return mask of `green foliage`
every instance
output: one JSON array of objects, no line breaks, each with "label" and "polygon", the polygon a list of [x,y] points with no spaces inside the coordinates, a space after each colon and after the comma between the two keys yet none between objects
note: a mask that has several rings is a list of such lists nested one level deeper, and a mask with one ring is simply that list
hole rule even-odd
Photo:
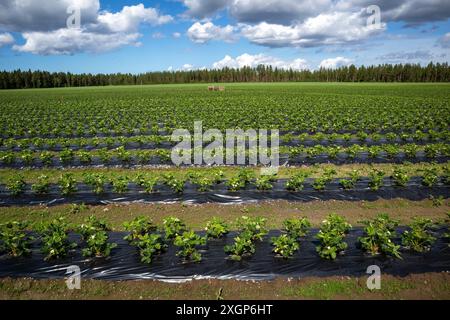
[{"label": "green foliage", "polygon": [[277,237],[272,237],[271,241],[273,246],[274,246],[273,251],[275,253],[283,257],[284,258],[288,258],[292,256],[300,247],[300,246],[296,238],[294,238],[286,234],[284,234]]},{"label": "green foliage", "polygon": [[219,218],[213,217],[212,220],[208,221],[206,226],[205,228],[206,234],[208,238],[220,238],[222,237],[229,232],[229,227],[223,220]]},{"label": "green foliage", "polygon": [[284,230],[286,231],[289,236],[295,239],[306,236],[308,232],[311,227],[311,222],[310,224],[309,220],[305,217],[301,218],[295,218],[287,219],[283,221]]},{"label": "green foliage", "polygon": [[373,169],[369,174],[369,186],[371,189],[371,190],[375,191],[379,190],[379,188],[383,186],[383,181],[385,174],[383,171],[377,169]]},{"label": "green foliage", "polygon": [[245,256],[254,254],[256,249],[255,246],[252,233],[248,231],[245,231],[240,233],[236,238],[235,236],[233,245],[228,245],[223,248],[225,252],[230,255],[230,259],[237,261],[239,261]]},{"label": "green foliage", "polygon": [[88,239],[91,235],[100,231],[109,231],[110,229],[105,220],[99,219],[96,216],[92,215],[85,219],[84,223],[79,226],[77,230],[81,235],[84,240]]},{"label": "green foliage", "polygon": [[27,234],[26,229],[29,225],[25,222],[14,221],[6,223],[0,225],[0,252],[5,252],[12,257],[16,257],[28,255],[31,253],[31,244],[33,239],[34,238]]},{"label": "green foliage", "polygon": [[415,217],[412,222],[410,226],[410,230],[406,230],[402,235],[402,243],[405,247],[417,252],[424,252],[430,250],[431,246],[436,240],[436,238],[432,236],[431,231],[434,227],[433,221],[430,219],[418,217]]},{"label": "green foliage", "polygon": [[185,223],[178,218],[174,217],[169,217],[163,220],[163,227],[165,234],[166,239],[173,239],[187,230]]},{"label": "green foliage", "polygon": [[381,253],[398,258],[402,258],[399,251],[400,247],[393,242],[393,238],[396,236],[395,229],[399,222],[393,220],[386,214],[380,214],[372,220],[363,222],[365,226],[364,231],[365,235],[359,238],[359,242],[361,243],[362,249],[372,255],[381,254]]},{"label": "green foliage", "polygon": [[64,173],[66,174],[62,174],[58,182],[60,189],[61,194],[65,196],[75,193],[77,190],[77,183],[73,176],[73,174],[69,173]]},{"label": "green foliage", "polygon": [[46,255],[45,260],[58,259],[66,257],[70,250],[74,249],[78,245],[74,242],[70,242],[68,236],[69,226],[63,217],[62,217],[43,223],[38,227],[40,237],[42,242],[41,251]]},{"label": "green foliage", "polygon": [[337,255],[343,252],[347,248],[347,244],[344,240],[346,233],[351,229],[351,225],[346,222],[344,218],[338,215],[334,214],[330,214],[323,222],[322,220],[321,228],[316,236],[316,237],[321,243],[315,248],[321,258],[333,260],[337,258]]},{"label": "green foliage", "polygon": [[402,168],[399,167],[395,168],[391,177],[391,179],[393,179],[395,187],[396,186],[401,187],[405,187],[408,182],[410,179],[406,172],[407,171]]},{"label": "green foliage", "polygon": [[303,190],[305,179],[307,178],[307,174],[303,172],[299,173],[297,173],[292,176],[287,182],[286,184],[286,188],[288,191],[297,192]]},{"label": "green foliage", "polygon": [[94,193],[99,194],[103,193],[105,190],[105,186],[108,181],[105,176],[106,175],[94,173],[86,173],[83,175],[84,183],[92,187]]},{"label": "green foliage", "polygon": [[253,217],[243,216],[237,220],[237,225],[241,232],[249,232],[251,236],[252,241],[260,240],[269,232],[266,228],[266,223],[267,219],[266,218],[258,217]]},{"label": "green foliage", "polygon": [[6,186],[7,190],[11,193],[12,196],[18,196],[25,192],[26,183],[24,180],[23,176],[19,175],[15,175],[9,179],[8,183]]},{"label": "green foliage", "polygon": [[139,235],[135,242],[136,246],[138,247],[140,256],[141,258],[141,262],[149,264],[151,263],[155,255],[158,255],[166,251],[167,247],[161,236],[162,235],[145,233],[146,234]]},{"label": "green foliage", "polygon": [[87,257],[91,257],[102,258],[109,257],[111,253],[111,250],[118,246],[117,244],[108,242],[109,238],[106,232],[97,230],[94,232],[89,234],[89,235],[85,240],[85,247],[82,251],[83,256]]},{"label": "green foliage", "polygon": [[46,175],[41,175],[38,177],[38,181],[32,185],[32,190],[36,193],[41,194],[45,194],[49,193],[50,187],[49,177]]},{"label": "green foliage", "polygon": [[176,236],[173,242],[175,246],[179,247],[179,252],[178,250],[177,255],[182,257],[185,261],[200,262],[201,260],[201,255],[199,251],[198,251],[196,247],[206,244],[206,237],[202,237],[198,235],[193,231],[186,231],[181,234]]},{"label": "green foliage", "polygon": [[123,238],[132,243],[136,241],[140,241],[140,237],[145,235],[145,234],[153,232],[157,230],[157,228],[149,218],[144,216],[139,216],[141,217],[137,217],[131,221],[122,223],[125,229],[131,233]]}]

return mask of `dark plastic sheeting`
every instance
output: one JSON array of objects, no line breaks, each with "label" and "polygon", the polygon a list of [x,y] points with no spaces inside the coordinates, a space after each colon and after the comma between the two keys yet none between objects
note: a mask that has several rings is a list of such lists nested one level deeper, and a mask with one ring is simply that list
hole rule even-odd
[{"label": "dark plastic sheeting", "polygon": [[[0,277],[61,278],[65,276],[66,268],[71,265],[79,265],[83,278],[113,280],[154,279],[173,282],[207,278],[254,280],[269,280],[276,277],[343,276],[361,276],[366,274],[367,267],[371,265],[378,265],[381,269],[382,274],[389,274],[401,276],[416,273],[450,271],[450,249],[445,241],[440,238],[444,230],[439,230],[436,235],[438,240],[429,252],[422,254],[413,253],[406,250],[402,251],[403,260],[396,259],[382,255],[372,257],[364,254],[357,244],[357,238],[363,234],[362,229],[354,228],[346,238],[349,248],[333,262],[319,258],[314,248],[318,243],[314,236],[317,230],[312,231],[310,235],[301,241],[300,250],[290,259],[277,258],[271,251],[270,237],[279,235],[280,231],[271,231],[264,241],[256,244],[256,252],[253,256],[245,258],[239,262],[229,260],[223,249],[224,245],[232,243],[236,234],[232,233],[223,239],[208,241],[207,245],[201,248],[203,260],[199,263],[181,263],[180,258],[176,256],[176,247],[170,245],[167,252],[155,258],[151,265],[141,263],[139,257],[137,249],[123,240],[124,233],[110,233],[110,240],[117,243],[118,247],[112,251],[111,257],[107,259],[88,260],[82,257],[79,249],[75,251],[71,257],[57,261],[44,261],[36,242],[31,257],[23,258],[11,258],[4,255],[0,257]],[[74,240],[81,241],[77,235],[71,235]]]},{"label": "dark plastic sheeting", "polygon": [[157,192],[150,194],[144,193],[142,189],[134,184],[129,184],[129,191],[121,194],[113,192],[111,186],[105,187],[105,193],[97,195],[92,192],[90,187],[83,184],[79,184],[77,193],[68,197],[64,197],[60,194],[57,186],[53,185],[51,192],[47,195],[38,195],[33,193],[29,185],[26,193],[20,196],[13,197],[7,193],[4,186],[0,186],[0,205],[6,206],[11,205],[36,205],[40,204],[53,205],[68,203],[100,204],[133,202],[150,203],[172,203],[177,202],[194,203],[212,203],[235,204],[269,200],[309,201],[318,200],[374,201],[378,199],[385,199],[402,198],[416,201],[426,199],[431,196],[438,197],[450,198],[450,186],[439,184],[431,188],[422,186],[420,177],[412,177],[406,187],[396,187],[392,185],[392,181],[387,177],[384,181],[384,186],[377,191],[372,191],[368,186],[368,178],[363,179],[356,184],[355,189],[349,190],[343,190],[339,184],[339,179],[335,179],[330,183],[326,185],[326,191],[315,191],[312,186],[313,179],[306,179],[303,191],[291,192],[285,190],[286,179],[281,179],[275,182],[273,190],[269,191],[259,191],[252,185],[243,190],[236,192],[229,191],[224,183],[214,186],[210,192],[199,192],[195,186],[187,182],[183,195],[172,192],[166,185],[156,185]]}]

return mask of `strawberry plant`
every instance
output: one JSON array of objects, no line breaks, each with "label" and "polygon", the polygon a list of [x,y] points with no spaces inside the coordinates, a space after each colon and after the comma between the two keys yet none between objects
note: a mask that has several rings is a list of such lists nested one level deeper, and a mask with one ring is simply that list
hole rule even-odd
[{"label": "strawberry plant", "polygon": [[399,167],[398,167],[396,168],[395,168],[392,174],[391,179],[393,179],[395,187],[396,186],[401,187],[405,187],[408,182],[410,179],[405,170]]},{"label": "strawberry plant", "polygon": [[303,217],[304,218],[295,218],[287,219],[283,221],[284,230],[286,231],[289,236],[295,239],[299,239],[301,237],[305,237],[308,232],[309,228],[311,228],[311,224],[307,218]]},{"label": "strawberry plant", "polygon": [[423,169],[422,179],[422,183],[424,186],[431,187],[438,183],[439,179],[437,168],[433,167],[431,168],[427,168]]},{"label": "strawberry plant", "polygon": [[74,150],[68,149],[64,149],[64,150],[60,152],[59,157],[60,161],[64,164],[66,165],[72,163],[74,159],[75,155],[73,151]]},{"label": "strawberry plant", "polygon": [[31,186],[33,187],[31,187],[33,191],[39,194],[45,194],[49,193],[50,189],[50,185],[49,178],[47,175],[41,175],[38,177],[38,181]]},{"label": "strawberry plant", "polygon": [[222,220],[218,218],[214,217],[213,217],[211,221],[208,221],[206,226],[205,229],[207,237],[208,238],[220,238],[222,237],[229,232],[229,228],[227,224]]},{"label": "strawberry plant", "polygon": [[128,178],[123,176],[120,176],[113,180],[112,179],[112,183],[113,191],[117,193],[124,193],[128,191]]},{"label": "strawberry plant", "polygon": [[53,154],[51,152],[47,151],[43,151],[39,156],[43,164],[47,166],[51,166],[53,163]]},{"label": "strawberry plant", "polygon": [[75,193],[77,190],[77,183],[75,179],[73,178],[73,174],[69,173],[62,174],[58,182],[60,189],[61,194],[65,196]]},{"label": "strawberry plant", "polygon": [[185,223],[179,219],[174,217],[169,217],[163,220],[163,228],[165,232],[166,239],[172,239],[181,234],[187,230]]},{"label": "strawberry plant", "polygon": [[238,177],[233,177],[229,179],[226,184],[227,184],[229,190],[235,192],[245,188],[245,183]]},{"label": "strawberry plant", "polygon": [[256,249],[255,246],[252,233],[248,231],[244,232],[241,232],[238,236],[234,238],[234,242],[233,245],[228,245],[224,247],[224,251],[229,255],[231,260],[239,261],[245,256],[254,254]]},{"label": "strawberry plant", "polygon": [[286,184],[286,188],[288,191],[297,192],[303,190],[305,179],[307,178],[307,174],[302,172],[301,173],[297,173],[290,178],[287,182]]},{"label": "strawberry plant", "polygon": [[167,174],[163,176],[163,180],[166,185],[171,188],[173,192],[180,194],[181,194],[184,192],[185,184],[185,180],[183,179],[179,179],[175,178],[172,174]]},{"label": "strawberry plant", "polygon": [[82,251],[83,256],[88,257],[104,258],[110,256],[111,250],[118,246],[117,244],[108,242],[109,238],[106,232],[97,230],[94,232],[89,234],[89,236],[85,239],[85,243],[86,247]]},{"label": "strawberry plant", "polygon": [[74,242],[70,242],[68,236],[69,225],[65,221],[63,217],[44,223],[43,223],[38,227],[40,236],[42,242],[41,251],[46,255],[45,260],[54,259],[58,259],[66,257],[69,252],[78,245]]},{"label": "strawberry plant", "polygon": [[201,255],[199,251],[198,251],[196,247],[206,244],[206,237],[202,237],[198,235],[193,231],[186,231],[181,234],[177,235],[174,240],[173,244],[181,249],[177,252],[177,256],[181,256],[185,261],[201,262]]},{"label": "strawberry plant", "polygon": [[382,171],[377,169],[373,169],[369,174],[369,186],[371,190],[375,191],[379,190],[379,188],[383,186],[383,181],[385,173]]},{"label": "strawberry plant", "polygon": [[104,191],[105,186],[107,182],[106,177],[102,174],[96,174],[86,173],[83,175],[84,183],[92,187],[94,192],[94,193],[99,194],[103,193]]},{"label": "strawberry plant", "polygon": [[393,256],[397,258],[401,258],[399,250],[400,246],[394,243],[392,239],[396,236],[395,229],[399,222],[393,220],[386,214],[381,214],[370,221],[363,221],[365,235],[359,239],[362,249],[372,255],[383,253],[384,254]]},{"label": "strawberry plant", "polygon": [[316,247],[316,250],[321,258],[335,260],[337,255],[343,252],[347,248],[347,244],[344,240],[345,236],[351,228],[350,224],[346,222],[344,218],[335,214],[330,214],[323,222],[322,220],[321,228],[316,237],[321,243]]},{"label": "strawberry plant", "polygon": [[424,218],[415,217],[412,222],[410,226],[410,230],[406,230],[402,235],[402,244],[407,248],[414,251],[419,252],[424,252],[430,250],[431,246],[437,239],[431,235],[431,231],[434,227],[432,220]]},{"label": "strawberry plant", "polygon": [[91,163],[92,161],[92,157],[90,153],[90,152],[85,151],[82,150],[78,151],[76,155],[81,163],[85,165],[87,165]]},{"label": "strawberry plant", "polygon": [[130,232],[130,234],[124,237],[124,240],[131,242],[139,241],[139,237],[152,232],[156,231],[156,227],[149,218],[142,216],[141,217],[137,217],[133,220],[128,222],[124,222],[123,225],[125,230]]},{"label": "strawberry plant", "polygon": [[25,150],[27,151],[22,152],[20,156],[21,159],[25,165],[30,166],[33,164],[34,160],[34,153],[29,150]]},{"label": "strawberry plant", "polygon": [[250,232],[252,241],[259,240],[261,241],[264,235],[266,235],[268,232],[265,226],[267,220],[265,218],[259,217],[253,217],[243,216],[237,220],[237,225],[241,232]]},{"label": "strawberry plant", "polygon": [[272,177],[268,176],[262,176],[258,178],[257,178],[255,182],[255,184],[258,190],[271,190],[273,187],[272,183],[273,179]]},{"label": "strawberry plant", "polygon": [[82,238],[82,239],[86,240],[90,235],[95,233],[99,231],[109,231],[110,229],[107,224],[106,221],[99,219],[96,216],[92,215],[85,219],[84,223],[80,225],[77,229],[77,231],[81,234]]},{"label": "strawberry plant", "polygon": [[272,237],[271,242],[274,247],[273,252],[280,256],[284,258],[288,258],[292,256],[295,252],[299,250],[300,246],[296,238],[294,238],[286,234],[284,234],[277,237]]},{"label": "strawberry plant", "polygon": [[7,190],[11,193],[12,196],[17,196],[23,194],[25,191],[26,183],[21,175],[17,175],[11,178],[10,178],[6,186]]},{"label": "strawberry plant", "polygon": [[0,225],[0,252],[5,252],[12,257],[16,257],[28,255],[31,253],[31,244],[34,239],[26,233],[26,229],[28,225],[26,222],[13,221],[6,223]]},{"label": "strawberry plant", "polygon": [[167,248],[167,246],[164,242],[161,236],[162,235],[145,233],[145,234],[140,235],[135,239],[135,243],[139,250],[139,253],[141,258],[141,262],[149,264],[152,262],[154,256],[163,253]]}]

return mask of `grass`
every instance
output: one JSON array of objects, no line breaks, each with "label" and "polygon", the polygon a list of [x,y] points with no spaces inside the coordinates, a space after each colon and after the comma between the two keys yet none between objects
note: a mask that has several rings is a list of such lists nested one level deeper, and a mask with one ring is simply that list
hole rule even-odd
[{"label": "grass", "polygon": [[201,230],[213,216],[220,217],[231,224],[242,215],[267,217],[268,228],[280,229],[283,221],[289,218],[306,216],[316,228],[329,213],[333,212],[343,215],[352,225],[359,225],[359,221],[371,218],[382,212],[388,213],[394,218],[405,224],[409,223],[414,216],[422,216],[438,221],[443,221],[450,210],[450,203],[446,200],[442,206],[434,206],[432,200],[412,201],[401,199],[379,200],[372,202],[361,201],[357,202],[347,201],[315,201],[306,203],[283,201],[270,201],[253,204],[227,205],[216,204],[186,205],[181,203],[171,204],[116,204],[80,207],[74,207],[70,205],[44,206],[0,207],[0,224],[12,220],[27,221],[34,223],[48,221],[60,216],[64,216],[68,222],[78,224],[83,222],[86,217],[93,215],[106,220],[110,223],[113,229],[118,231],[123,230],[122,222],[131,220],[138,216],[148,216],[157,224],[161,224],[163,219],[169,216],[176,216],[182,219],[194,230]]},{"label": "grass", "polygon": [[21,278],[17,279],[5,278],[0,280],[0,299],[177,299],[181,300],[192,299],[202,299],[215,300],[219,297],[226,300],[231,299],[237,300],[260,299],[320,299],[324,300],[331,299],[450,299],[450,273],[440,273],[414,274],[402,278],[389,275],[382,275],[380,290],[369,290],[366,286],[366,277],[341,277],[319,278],[293,279],[279,278],[272,281],[203,280],[197,280],[184,283],[173,284],[150,280],[126,281],[81,280],[81,290],[68,290],[63,279],[59,280],[37,280]]}]

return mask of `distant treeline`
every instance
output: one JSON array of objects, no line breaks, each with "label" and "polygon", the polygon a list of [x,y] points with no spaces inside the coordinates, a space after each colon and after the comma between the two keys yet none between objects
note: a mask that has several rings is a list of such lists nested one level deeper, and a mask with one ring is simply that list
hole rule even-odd
[{"label": "distant treeline", "polygon": [[357,67],[353,65],[333,69],[305,70],[300,71],[280,69],[262,65],[255,68],[245,67],[238,69],[229,68],[206,70],[178,71],[150,72],[139,74],[124,74],[120,73],[110,74],[75,74],[67,72],[25,71],[20,70],[0,72],[0,89],[40,88],[121,85],[165,84],[239,82],[379,82],[450,82],[450,68],[448,63],[431,63],[426,66],[422,66],[418,64],[386,64],[375,66],[363,66]]}]

